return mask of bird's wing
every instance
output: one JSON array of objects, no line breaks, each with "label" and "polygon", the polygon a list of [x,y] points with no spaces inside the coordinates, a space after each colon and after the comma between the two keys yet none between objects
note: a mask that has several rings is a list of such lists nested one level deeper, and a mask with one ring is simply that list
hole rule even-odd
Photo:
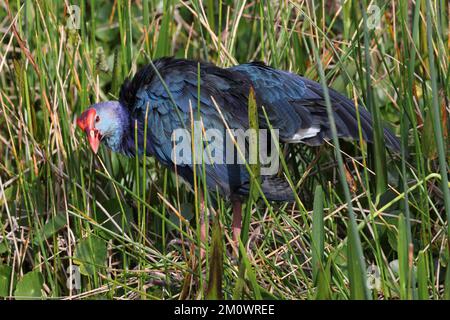
[{"label": "bird's wing", "polygon": [[[332,138],[331,130],[328,119],[324,94],[321,84],[289,72],[274,69],[257,62],[237,66],[230,69],[244,74],[250,79],[255,90],[258,102],[265,107],[270,122],[273,127],[279,129],[280,138],[286,142],[302,142],[309,145],[320,145],[324,141]],[[330,99],[334,113],[334,117],[339,137],[350,139],[359,139],[359,129],[356,110],[353,102],[333,89],[329,89]],[[363,139],[369,142],[373,141],[373,133],[371,115],[364,107],[359,107],[359,114]],[[384,132],[387,145],[394,149],[399,149],[398,139],[386,128]]]},{"label": "bird's wing", "polygon": [[[232,129],[247,127],[247,115],[246,108],[249,86],[246,78],[234,74],[230,71],[207,64],[201,64],[199,69],[197,62],[166,58],[155,61],[154,65],[159,72],[160,76],[154,72],[154,68],[150,65],[140,70],[131,81],[124,84],[121,90],[120,99],[121,103],[129,108],[132,117],[143,123],[147,113],[147,143],[149,154],[153,155],[163,164],[173,168],[175,164],[178,171],[188,182],[192,182],[193,163],[180,163],[181,159],[173,159],[173,147],[178,138],[173,136],[174,132],[180,129],[191,136],[192,120],[196,121],[201,117],[203,130],[213,129],[221,131],[225,130],[222,116]],[[248,182],[248,173],[240,166],[229,166],[215,163],[205,166],[207,184],[212,187],[218,186],[225,194],[229,194],[240,185]],[[221,115],[216,109],[212,96],[221,110]],[[221,141],[215,141],[215,146],[220,148]],[[163,86],[162,78],[168,90]],[[202,172],[200,165],[198,173]],[[138,131],[143,132],[142,128]]]}]

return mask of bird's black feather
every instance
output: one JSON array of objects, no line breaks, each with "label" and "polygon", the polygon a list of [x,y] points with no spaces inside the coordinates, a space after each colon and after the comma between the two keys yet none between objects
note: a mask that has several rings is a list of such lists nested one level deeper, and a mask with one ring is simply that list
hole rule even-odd
[{"label": "bird's black feather", "polygon": [[[271,126],[279,130],[281,142],[301,142],[313,146],[318,145],[331,138],[331,134],[322,85],[318,83],[289,72],[274,69],[260,62],[246,64],[224,69],[212,64],[189,60],[170,58],[162,58],[138,71],[132,80],[125,81],[120,90],[120,102],[128,111],[132,120],[138,122],[139,148],[143,146],[143,127],[147,125],[148,154],[154,156],[165,165],[174,169],[189,182],[193,181],[193,165],[186,164],[182,165],[173,163],[171,156],[173,131],[181,127],[191,129],[192,115],[201,116],[205,130],[212,128],[225,131],[224,119],[231,129],[245,129],[249,128],[248,113],[248,98],[250,87],[254,87],[259,114],[261,128],[269,128],[262,107],[266,110]],[[247,194],[250,181],[250,177],[244,165],[233,164],[206,165],[206,181],[209,188],[228,196]],[[330,97],[339,137],[358,140],[359,132],[356,110],[352,101],[330,88]],[[268,200],[278,200],[291,201],[293,197],[292,191],[285,180],[273,177],[263,177],[261,186]],[[364,108],[359,106],[359,114],[363,139],[370,143],[373,139],[371,114]],[[399,148],[398,140],[389,130],[385,129],[386,144],[395,150]],[[170,92],[166,90],[160,78],[162,78]],[[134,146],[134,140],[130,138],[130,148]],[[156,74],[154,67],[158,70],[160,77]],[[130,129],[130,136],[134,136],[134,132]],[[149,118],[145,124],[146,114]],[[202,172],[200,165],[198,172]]]}]

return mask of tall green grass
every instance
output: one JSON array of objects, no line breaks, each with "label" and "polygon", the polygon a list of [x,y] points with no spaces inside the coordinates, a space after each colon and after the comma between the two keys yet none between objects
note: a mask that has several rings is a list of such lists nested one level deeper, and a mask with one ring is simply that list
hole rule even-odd
[{"label": "tall green grass", "polygon": [[[298,299],[450,299],[450,252],[449,137],[450,57],[449,10],[447,1],[300,1],[151,1],[36,1],[0,1],[0,298],[94,299],[199,299],[203,298]],[[224,198],[215,203],[206,196],[209,225],[207,244],[199,240],[200,190],[206,190],[199,171],[195,194],[188,191],[175,175],[151,158],[128,159],[102,148],[96,157],[90,152],[83,133],[76,129],[75,116],[94,102],[117,98],[121,82],[152,59],[168,55],[205,60],[223,67],[259,59],[275,67],[296,72],[334,88],[369,108],[374,116],[376,136],[375,146],[334,140],[317,149],[298,145],[281,148],[281,170],[298,194],[295,204],[269,203],[257,193],[244,206],[245,223],[238,262],[231,255],[231,206]],[[387,125],[401,138],[401,154],[386,152],[380,129]],[[73,29],[68,6],[76,4],[80,14],[80,25]],[[70,275],[73,266],[81,272],[79,289],[67,285],[76,282]],[[200,262],[200,246],[206,250],[206,261]]]}]

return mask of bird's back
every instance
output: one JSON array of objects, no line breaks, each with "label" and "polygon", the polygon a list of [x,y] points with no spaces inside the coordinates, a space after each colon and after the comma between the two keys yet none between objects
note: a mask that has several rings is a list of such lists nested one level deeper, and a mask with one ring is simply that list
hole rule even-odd
[{"label": "bird's back", "polygon": [[[187,182],[192,183],[194,178],[194,166],[197,166],[196,174],[202,174],[203,170],[201,163],[184,163],[178,159],[174,159],[174,145],[178,140],[173,136],[174,132],[186,131],[189,137],[198,124],[202,127],[201,131],[213,130],[221,133],[222,141],[214,144],[220,148],[225,148],[226,129],[240,129],[244,130],[248,127],[247,108],[247,100],[250,84],[246,77],[229,70],[220,68],[210,64],[181,59],[165,58],[154,61],[154,68],[151,64],[140,70],[131,81],[126,82],[121,89],[120,102],[129,109],[132,118],[136,119],[139,127],[138,132],[143,135],[145,123],[147,127],[147,154],[154,156],[165,165],[177,171]],[[206,174],[205,179],[208,186],[212,191],[217,190],[225,196],[230,196],[237,192],[241,186],[246,186],[250,180],[244,164],[227,164],[226,154],[225,150],[217,150],[223,153],[223,161],[205,165]]]},{"label": "bird's back", "polygon": [[[321,84],[293,73],[272,68],[260,62],[254,62],[229,68],[236,72],[247,76],[255,90],[259,104],[266,108],[272,127],[280,129],[280,137],[284,142],[303,143],[313,146],[319,145],[332,138],[330,125],[327,113],[324,91]],[[329,93],[339,138],[354,140],[359,140],[359,129],[361,129],[363,139],[368,142],[373,142],[373,131],[371,115],[364,107],[358,107],[360,124],[359,127],[357,111],[354,104],[351,100],[334,90],[329,88]],[[386,128],[384,132],[386,142],[389,147],[395,150],[399,149],[398,139]]]},{"label": "bird's back", "polygon": [[[180,128],[191,134],[196,122],[200,119],[203,132],[213,129],[222,133],[223,163],[205,164],[205,179],[210,190],[217,190],[225,196],[248,195],[250,178],[245,165],[226,162],[226,129],[248,129],[248,98],[250,87],[254,87],[259,113],[261,129],[269,127],[261,107],[265,107],[272,128],[278,129],[281,142],[318,145],[331,136],[323,90],[320,84],[292,73],[271,68],[261,63],[250,63],[224,69],[211,64],[182,59],[162,58],[140,70],[131,81],[126,81],[122,87],[119,101],[128,109],[133,121],[137,122],[138,141],[139,149],[143,148],[145,126],[147,125],[147,154],[154,156],[165,165],[176,170],[188,182],[192,183],[195,163],[180,163],[173,159],[174,138],[172,134]],[[359,129],[356,110],[352,102],[348,98],[330,89],[330,95],[340,138],[359,139]],[[271,176],[264,176],[261,187],[269,200],[293,200],[293,194],[285,180]],[[362,135],[365,140],[372,142],[371,116],[363,107],[359,111]],[[385,136],[388,146],[398,149],[398,140],[386,129]],[[197,173],[202,175],[203,169],[199,164]]]}]

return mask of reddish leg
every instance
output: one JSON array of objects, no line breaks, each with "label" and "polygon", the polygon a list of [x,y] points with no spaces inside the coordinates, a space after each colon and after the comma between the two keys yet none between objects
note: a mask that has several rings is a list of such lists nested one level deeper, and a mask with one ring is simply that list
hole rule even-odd
[{"label": "reddish leg", "polygon": [[232,222],[233,244],[232,242],[233,252],[237,258],[238,255],[239,241],[242,227],[242,203],[240,199],[233,199],[232,202],[233,215],[232,216]]},{"label": "reddish leg", "polygon": [[201,243],[200,252],[200,259],[202,260],[205,256],[205,250],[203,246],[206,242],[206,220],[205,222],[206,210],[205,205],[204,198],[202,193],[200,193],[200,239]]}]

